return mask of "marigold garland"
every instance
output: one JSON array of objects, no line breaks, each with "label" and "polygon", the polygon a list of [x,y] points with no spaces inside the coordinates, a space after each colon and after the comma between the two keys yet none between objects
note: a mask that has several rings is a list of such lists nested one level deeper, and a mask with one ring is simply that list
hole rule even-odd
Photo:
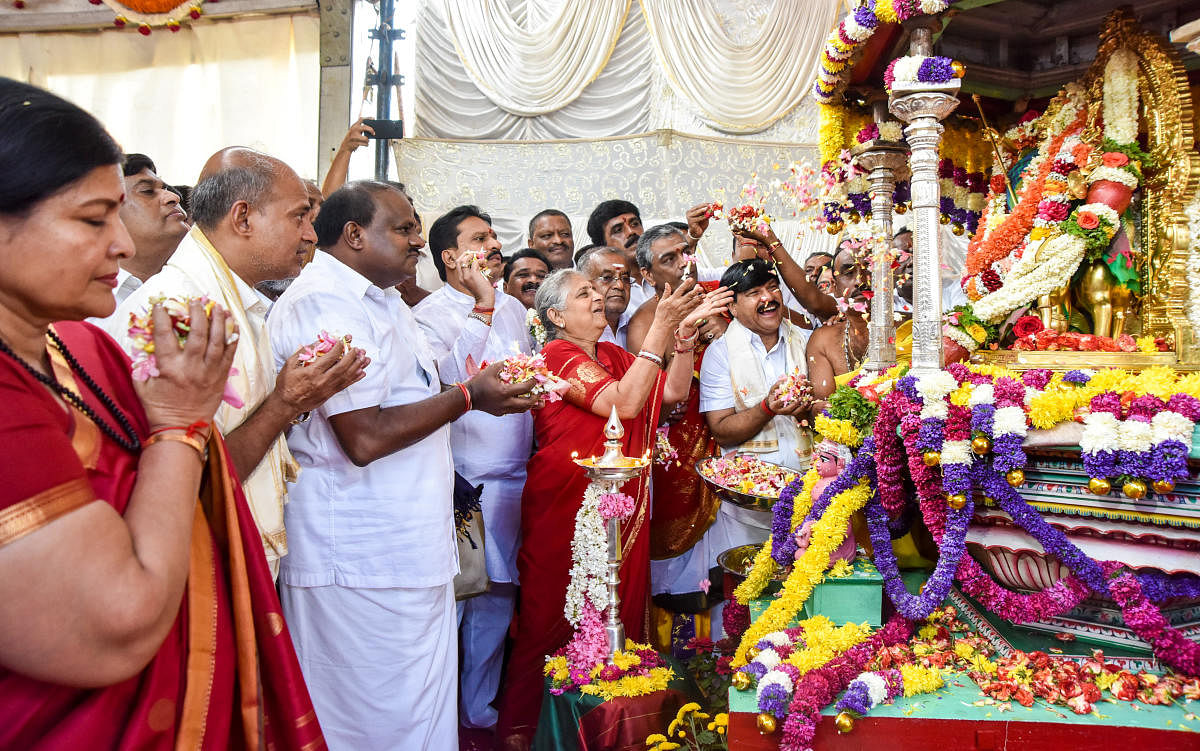
[{"label": "marigold garland", "polygon": [[[730,665],[736,668],[747,663],[746,653],[764,634],[783,629],[805,603],[816,585],[822,581],[829,566],[831,553],[844,541],[850,516],[864,506],[871,493],[868,481],[864,478],[858,484],[833,498],[827,510],[813,527],[808,548],[795,563],[792,572],[785,581],[779,595],[766,610],[747,630]],[[811,504],[811,492],[807,496]]]}]

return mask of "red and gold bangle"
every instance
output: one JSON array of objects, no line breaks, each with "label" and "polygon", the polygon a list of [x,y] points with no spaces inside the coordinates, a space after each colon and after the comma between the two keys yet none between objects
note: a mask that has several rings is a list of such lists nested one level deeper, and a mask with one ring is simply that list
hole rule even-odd
[{"label": "red and gold bangle", "polygon": [[206,453],[204,443],[199,439],[189,435],[177,433],[171,433],[157,432],[152,435],[143,443],[143,447],[147,448],[157,443],[165,441],[173,441],[183,443],[191,447],[196,450],[202,461],[206,459]]},{"label": "red and gold bangle", "polygon": [[472,407],[472,401],[470,393],[465,384],[461,382],[456,382],[455,384],[461,391],[465,399],[466,411],[471,411]]},{"label": "red and gold bangle", "polygon": [[198,420],[187,426],[168,426],[157,428],[149,433],[148,438],[170,431],[184,431],[186,436],[193,439],[199,437],[203,439],[207,439],[207,435],[202,433],[212,427],[209,422],[202,420]]}]

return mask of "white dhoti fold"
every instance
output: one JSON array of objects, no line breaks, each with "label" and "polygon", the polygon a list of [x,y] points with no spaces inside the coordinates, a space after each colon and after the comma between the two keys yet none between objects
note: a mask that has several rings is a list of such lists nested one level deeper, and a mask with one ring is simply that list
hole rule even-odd
[{"label": "white dhoti fold", "polygon": [[300,587],[281,584],[280,598],[299,662],[330,751],[393,751],[401,748],[416,751],[456,751],[458,747],[457,690],[458,651],[453,583],[416,589],[394,588],[368,589],[336,586]]}]

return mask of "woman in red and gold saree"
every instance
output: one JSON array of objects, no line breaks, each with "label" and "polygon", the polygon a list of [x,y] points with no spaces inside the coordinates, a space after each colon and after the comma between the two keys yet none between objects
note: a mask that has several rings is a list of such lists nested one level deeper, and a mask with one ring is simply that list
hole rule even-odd
[{"label": "woman in red and gold saree", "polygon": [[223,391],[236,345],[219,306],[207,317],[200,302],[189,308],[193,325],[185,345],[179,346],[161,306],[155,312],[157,373],[140,383],[132,380],[129,360],[107,335],[79,318],[112,314],[118,262],[133,252],[118,212],[124,194],[119,149],[95,119],[75,106],[34,87],[0,78],[0,216],[0,442],[0,655],[0,749],[318,749],[324,745],[283,620],[253,521],[220,439],[208,426]]},{"label": "woman in red and gold saree", "polygon": [[[640,456],[652,449],[655,428],[663,400],[678,401],[686,397],[693,370],[692,354],[698,318],[720,312],[701,305],[702,290],[694,286],[663,295],[642,352],[636,357],[611,343],[596,343],[605,326],[604,301],[587,278],[569,269],[553,273],[539,289],[535,305],[551,339],[542,351],[549,368],[572,385],[561,401],[545,406],[534,414],[537,451],[528,464],[528,477],[522,499],[522,544],[517,558],[521,585],[516,634],[501,699],[498,736],[506,748],[527,748],[535,730],[543,692],[545,657],[568,642],[573,631],[563,612],[572,558],[571,546],[575,519],[589,480],[571,458],[601,454],[606,420],[614,407],[625,428],[624,449],[625,455]],[[640,641],[646,636],[649,581],[649,480],[645,472],[621,488],[637,502],[632,519],[622,524],[621,615],[629,638]],[[664,372],[659,354],[667,349],[674,335],[676,356]]]}]

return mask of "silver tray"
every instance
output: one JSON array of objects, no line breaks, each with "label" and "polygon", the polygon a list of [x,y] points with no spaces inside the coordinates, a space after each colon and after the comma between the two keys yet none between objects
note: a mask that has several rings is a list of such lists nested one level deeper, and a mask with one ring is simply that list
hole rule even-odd
[{"label": "silver tray", "polygon": [[[706,476],[702,470],[707,464],[721,457],[708,457],[695,463],[695,470],[700,477],[713,491],[721,499],[744,509],[761,512],[770,512],[774,504],[778,500],[778,496],[762,496],[750,494],[727,487]],[[761,462],[773,466],[779,466],[782,470],[793,473],[798,477],[802,476],[804,472],[794,470],[767,462]]]}]

